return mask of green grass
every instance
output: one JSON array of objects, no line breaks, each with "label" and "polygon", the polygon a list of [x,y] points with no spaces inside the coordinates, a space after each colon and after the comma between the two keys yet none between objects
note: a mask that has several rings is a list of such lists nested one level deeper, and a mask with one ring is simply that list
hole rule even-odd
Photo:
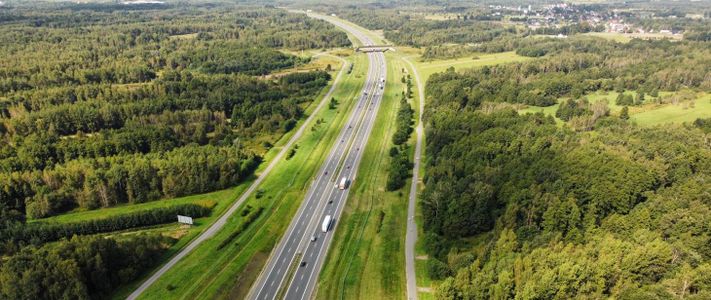
[{"label": "green grass", "polygon": [[100,219],[129,213],[190,203],[201,204],[208,204],[212,202],[216,204],[210,217],[203,218],[199,221],[208,221],[221,213],[230,205],[232,201],[246,189],[252,180],[250,180],[232,188],[208,193],[170,199],[161,200],[137,204],[124,204],[113,207],[95,210],[79,211],[56,216],[43,219],[31,220],[30,223],[66,223],[83,221],[95,219]]},{"label": "green grass", "polygon": [[683,36],[679,35],[675,35],[655,33],[628,33],[606,32],[591,32],[583,34],[584,35],[598,37],[622,43],[626,43],[636,38],[640,39],[653,40],[658,39],[681,40]]},{"label": "green grass", "polygon": [[[395,128],[395,118],[401,93],[405,89],[400,80],[402,68],[406,68],[405,62],[392,58],[396,54],[388,53],[386,58],[388,62],[388,70],[385,94],[359,168],[357,178],[354,183],[338,227],[324,267],[319,279],[317,299],[401,299],[405,293],[404,249],[407,212],[407,186],[400,191],[388,192],[384,189],[387,177],[387,168],[390,158],[387,151],[392,145],[391,141]],[[383,217],[380,223],[381,212]]]},{"label": "green grass", "polygon": [[454,59],[436,60],[423,62],[414,56],[411,60],[418,70],[422,79],[424,84],[432,74],[445,71],[450,67],[454,67],[456,70],[506,63],[523,61],[532,59],[532,58],[521,56],[513,52],[501,52],[503,53],[483,54],[473,54],[465,57]]},{"label": "green grass", "polygon": [[705,94],[705,95],[694,100],[694,108],[686,107],[682,104],[677,105],[667,104],[653,110],[646,111],[631,115],[631,120],[642,126],[650,126],[663,123],[675,123],[692,122],[699,118],[707,118],[711,117],[711,94]]},{"label": "green grass", "polygon": [[336,110],[324,109],[318,112],[318,119],[322,119],[326,122],[315,127],[315,123],[308,124],[309,128],[297,143],[299,147],[294,157],[279,164],[259,187],[265,192],[260,199],[251,196],[243,205],[261,206],[267,210],[244,232],[237,237],[230,245],[219,250],[215,249],[240,223],[239,211],[232,217],[221,231],[198,247],[161,278],[142,295],[141,299],[161,299],[244,298],[254,280],[266,261],[270,252],[285,230],[300,204],[315,172],[321,164],[353,106],[353,100],[360,90],[365,74],[365,57],[361,54],[351,58],[356,60],[352,74],[344,74],[333,96],[341,102]]},{"label": "green grass", "polygon": [[[706,118],[711,117],[711,94],[705,93],[701,93],[697,99],[691,100],[695,104],[691,108],[686,101],[679,104],[656,104],[654,98],[647,95],[645,104],[638,106],[629,106],[630,120],[642,126],[650,126],[668,123],[675,123],[692,122],[698,118]],[[599,91],[584,96],[592,103],[599,101],[606,101],[612,115],[618,115],[623,106],[618,105],[614,102],[619,93],[613,91],[609,92],[603,92]],[[530,106],[519,110],[520,113],[531,113],[542,112],[548,115],[554,116],[560,102],[564,101],[567,98],[560,98],[557,104],[548,107]],[[673,96],[674,92],[660,92],[658,96],[663,97]],[[636,96],[636,92],[627,91],[626,94],[631,94]],[[565,123],[556,117],[556,121],[560,124]]]}]

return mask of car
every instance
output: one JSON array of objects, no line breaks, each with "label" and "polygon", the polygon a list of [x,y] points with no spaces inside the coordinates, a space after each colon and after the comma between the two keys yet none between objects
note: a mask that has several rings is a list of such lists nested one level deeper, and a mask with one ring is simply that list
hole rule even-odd
[{"label": "car", "polygon": [[310,238],[311,242],[315,242],[317,240],[317,236],[316,235],[312,235],[311,240]]},{"label": "car", "polygon": [[333,200],[329,200],[328,203],[328,204],[332,204],[333,202]]},{"label": "car", "polygon": [[325,170],[324,175],[328,175],[328,171],[326,171]]},{"label": "car", "polygon": [[300,267],[302,267],[306,266],[307,263],[304,261],[303,260],[300,264]]}]

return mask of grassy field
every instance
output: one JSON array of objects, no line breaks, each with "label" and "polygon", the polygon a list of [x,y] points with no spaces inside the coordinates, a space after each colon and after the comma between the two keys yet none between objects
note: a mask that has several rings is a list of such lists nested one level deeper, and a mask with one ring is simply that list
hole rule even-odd
[{"label": "grassy field", "polygon": [[592,32],[588,33],[583,34],[585,35],[599,37],[606,39],[615,41],[623,43],[626,43],[636,38],[641,39],[661,39],[680,40],[684,37],[681,35],[677,35],[654,33],[628,33],[606,32]]},{"label": "grassy field", "polygon": [[97,210],[79,211],[47,218],[28,221],[31,223],[63,223],[76,222],[95,219],[99,219],[135,212],[190,203],[203,204],[216,203],[211,216],[196,220],[201,224],[208,223],[227,208],[231,202],[247,188],[250,180],[233,188],[209,193],[156,201],[138,204],[123,204],[119,206]]},{"label": "grassy field", "polygon": [[388,53],[386,58],[388,62],[387,82],[384,97],[371,135],[358,171],[358,175],[348,199],[319,281],[316,299],[401,299],[405,293],[404,255],[407,200],[408,185],[400,191],[386,192],[387,168],[390,158],[387,152],[392,145],[391,139],[395,129],[395,118],[399,104],[400,94],[406,88],[400,81],[405,63],[398,59],[394,59],[394,54]]},{"label": "grassy field", "polygon": [[501,52],[503,53],[483,54],[474,54],[464,57],[455,59],[437,60],[423,62],[414,57],[411,60],[415,65],[419,72],[422,80],[426,82],[430,75],[447,70],[449,67],[453,67],[457,70],[468,68],[480,67],[487,65],[492,65],[529,60],[530,58],[518,55],[513,52]]},{"label": "grassy field", "polygon": [[353,71],[350,75],[345,74],[333,96],[341,102],[336,110],[327,109],[317,112],[319,116],[314,123],[307,125],[311,128],[298,142],[298,148],[294,157],[277,166],[259,188],[260,192],[248,199],[243,206],[265,207],[264,213],[243,232],[222,249],[217,248],[241,223],[240,210],[235,214],[221,231],[212,238],[203,243],[162,277],[141,296],[142,299],[200,299],[205,298],[232,299],[244,297],[264,264],[272,248],[283,233],[302,200],[313,175],[322,162],[353,105],[353,100],[360,90],[365,72],[366,60],[362,54],[349,58],[356,60]]},{"label": "grassy field", "polygon": [[663,105],[653,110],[645,111],[634,114],[631,115],[631,120],[642,126],[648,126],[663,123],[675,123],[692,122],[698,118],[707,118],[711,117],[711,94],[705,94],[694,101],[694,107],[689,107],[682,104],[678,105],[666,104],[668,105]]},{"label": "grassy field", "polygon": [[[645,104],[637,106],[629,106],[630,120],[642,126],[650,126],[667,123],[675,123],[692,122],[698,118],[706,118],[711,117],[711,94],[705,93],[700,93],[696,99],[676,104],[656,104],[655,98],[648,96],[646,98]],[[606,101],[612,115],[618,115],[623,106],[618,105],[614,102],[618,95],[617,92],[612,91],[610,92],[597,92],[584,96],[592,103],[599,101]],[[520,113],[531,113],[542,112],[545,114],[554,116],[559,104],[546,107],[530,106],[526,108],[519,110]],[[673,95],[673,92],[660,92],[660,97],[669,97]],[[624,92],[627,94],[637,95],[635,92]],[[561,97],[559,103],[566,99]],[[556,120],[562,123],[562,121],[556,118]],[[693,102],[693,106],[688,105]]]}]

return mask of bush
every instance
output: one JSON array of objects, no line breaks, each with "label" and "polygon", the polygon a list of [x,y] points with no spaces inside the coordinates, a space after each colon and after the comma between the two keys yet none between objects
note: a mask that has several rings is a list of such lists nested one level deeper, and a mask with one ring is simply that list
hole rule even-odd
[{"label": "bush", "polygon": [[427,262],[427,270],[428,274],[432,279],[436,280],[440,280],[448,277],[453,275],[452,271],[447,264],[435,258],[430,257]]}]

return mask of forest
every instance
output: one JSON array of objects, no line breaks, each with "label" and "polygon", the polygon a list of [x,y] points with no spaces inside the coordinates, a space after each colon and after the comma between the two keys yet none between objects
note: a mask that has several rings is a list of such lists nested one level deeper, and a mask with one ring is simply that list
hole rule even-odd
[{"label": "forest", "polygon": [[[461,71],[450,70],[431,76],[427,83],[427,104],[424,116],[428,157],[422,204],[429,277],[441,281],[435,292],[438,299],[562,299],[585,298],[654,299],[706,299],[711,297],[711,239],[708,212],[711,207],[711,148],[708,143],[708,119],[699,119],[692,123],[643,127],[630,122],[624,113],[611,116],[607,104],[589,102],[584,95],[597,91],[637,91],[615,99],[620,106],[664,100],[657,93],[687,90],[711,92],[709,43],[692,41],[671,42],[634,40],[624,44],[598,39],[570,38],[563,40],[543,40],[518,48],[519,54],[540,57],[534,60]],[[556,103],[561,96],[568,99],[560,104],[555,116],[569,121],[561,126],[551,117],[541,113],[521,114],[510,107],[520,104],[547,106]]]},{"label": "forest", "polygon": [[471,53],[471,47],[466,45],[476,45],[502,39],[525,36],[530,33],[526,30],[521,30],[512,25],[505,25],[497,20],[491,20],[489,16],[479,11],[460,15],[456,19],[440,20],[432,20],[424,18],[418,14],[410,14],[393,9],[355,9],[349,8],[333,8],[333,12],[346,19],[372,30],[383,30],[384,37],[397,45],[410,46],[424,49],[421,59],[449,58]]},{"label": "forest", "polygon": [[[310,63],[310,57],[294,54],[301,50],[349,46],[348,36],[328,23],[271,7],[252,7],[226,3],[131,4],[50,2],[46,3],[12,3],[0,9],[0,107],[0,256],[0,299],[106,299],[119,287],[134,281],[154,266],[180,237],[166,237],[153,230],[148,233],[123,233],[175,223],[177,213],[197,218],[210,216],[215,203],[167,205],[99,218],[62,222],[45,221],[49,217],[72,212],[135,204],[231,188],[252,177],[268,147],[292,129],[331,78],[330,69],[305,72],[288,72],[292,68]],[[277,72],[280,76],[264,76]]]},{"label": "forest", "polygon": [[14,17],[0,23],[0,53],[7,58],[0,62],[0,174],[0,202],[33,218],[50,216],[76,208],[93,209],[123,203],[136,203],[227,188],[248,177],[260,160],[259,154],[237,142],[287,132],[302,115],[304,109],[331,78],[325,71],[288,74],[273,80],[263,80],[255,76],[305,63],[309,60],[282,52],[279,48],[298,49],[347,45],[347,36],[322,22],[274,9],[247,9],[230,6],[209,9],[170,7],[160,9],[104,10],[89,5],[80,15],[74,12],[80,5],[69,5],[63,10],[18,8],[0,12]]}]

